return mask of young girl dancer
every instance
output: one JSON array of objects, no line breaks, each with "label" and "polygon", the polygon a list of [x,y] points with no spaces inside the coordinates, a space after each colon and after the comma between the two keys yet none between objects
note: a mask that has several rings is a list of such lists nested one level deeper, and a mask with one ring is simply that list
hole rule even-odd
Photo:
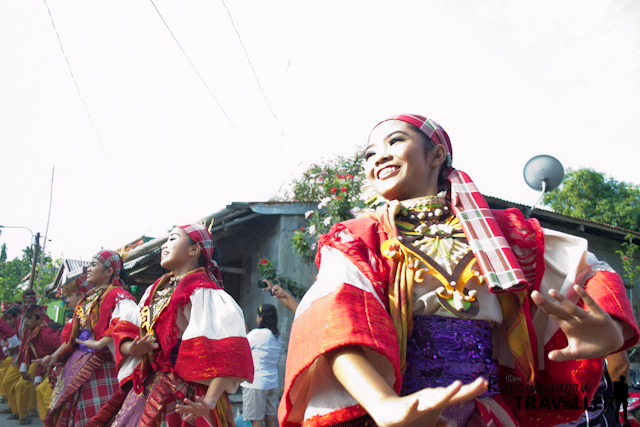
[{"label": "young girl dancer", "polygon": [[[445,415],[460,425],[549,426],[580,415],[584,399],[594,393],[601,374],[602,356],[624,349],[637,342],[639,333],[622,282],[615,272],[587,252],[586,240],[541,228],[536,220],[526,220],[518,210],[491,211],[469,177],[451,167],[452,146],[444,129],[429,119],[414,115],[399,115],[378,124],[372,131],[365,154],[365,172],[374,190],[389,202],[359,218],[338,224],[320,240],[317,261],[320,269],[317,279],[298,306],[290,338],[284,394],[278,415],[281,425],[369,425],[390,426],[412,424],[429,426],[447,423],[439,414],[451,404]],[[551,410],[549,398],[556,399],[562,410]],[[481,376],[492,381],[489,388],[479,380]],[[547,388],[536,395],[534,386]],[[495,385],[498,374],[503,380]],[[467,384],[463,389],[457,379]]]},{"label": "young girl dancer", "polygon": [[109,405],[114,411],[104,411],[95,418],[92,425],[137,426],[233,426],[233,416],[227,393],[234,393],[242,380],[253,381],[253,365],[242,310],[222,288],[221,277],[216,263],[211,259],[214,248],[211,236],[205,227],[198,223],[173,228],[161,251],[161,266],[171,272],[163,276],[147,289],[139,304],[139,315],[121,318],[113,333],[116,346],[118,366],[128,360],[136,360],[138,364],[131,377],[133,388],[120,402],[113,400]]},{"label": "young girl dancer", "polygon": [[57,363],[61,357],[69,357],[58,379],[51,398],[50,408],[44,420],[45,426],[84,425],[118,389],[118,373],[114,360],[114,351],[110,325],[113,319],[125,316],[137,310],[134,298],[124,290],[122,259],[115,251],[103,250],[94,255],[87,272],[87,281],[95,286],[80,301],[76,306],[73,317],[71,331],[66,340],[54,354],[41,359],[39,363],[50,365]]}]

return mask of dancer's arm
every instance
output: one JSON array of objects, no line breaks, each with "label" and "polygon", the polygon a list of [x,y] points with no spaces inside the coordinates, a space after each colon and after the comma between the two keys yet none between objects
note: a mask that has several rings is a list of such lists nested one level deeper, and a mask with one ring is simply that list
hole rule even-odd
[{"label": "dancer's arm", "polygon": [[109,336],[103,336],[100,340],[96,340],[92,339],[85,340],[75,339],[76,343],[80,344],[84,344],[86,346],[91,349],[98,350],[104,347],[113,342],[113,338]]},{"label": "dancer's arm", "polygon": [[441,416],[442,411],[448,406],[470,400],[480,395],[486,390],[487,384],[484,379],[479,379],[472,383],[464,386],[458,381],[446,388],[428,388],[404,397],[399,397],[377,371],[373,367],[361,347],[357,346],[348,346],[330,352],[325,355],[334,374],[338,380],[352,396],[356,400],[363,406],[372,417],[378,426],[397,426],[415,422],[425,426],[443,425],[444,420]]},{"label": "dancer's arm", "polygon": [[612,381],[614,382],[619,381],[621,376],[625,376],[625,383],[629,384],[630,372],[630,362],[628,357],[626,351],[622,351],[617,353],[612,354],[606,357],[608,364],[608,372]]},{"label": "dancer's arm", "polygon": [[120,352],[125,355],[141,356],[150,352],[158,348],[160,346],[156,343],[156,339],[151,336],[150,334],[146,334],[143,338],[137,337],[132,340],[123,342],[120,346]]},{"label": "dancer's arm", "polygon": [[66,346],[66,342],[63,342],[60,346],[53,354],[49,355],[46,356],[40,359],[36,359],[32,362],[40,364],[44,366],[50,366],[58,362],[59,359],[62,352]]},{"label": "dancer's arm", "polygon": [[185,422],[189,422],[197,417],[205,415],[216,408],[216,405],[222,394],[225,390],[234,387],[238,381],[236,378],[228,377],[217,377],[212,379],[210,383],[205,397],[197,396],[195,402],[185,398],[183,401],[184,405],[176,404],[176,412],[186,416],[184,420]]}]

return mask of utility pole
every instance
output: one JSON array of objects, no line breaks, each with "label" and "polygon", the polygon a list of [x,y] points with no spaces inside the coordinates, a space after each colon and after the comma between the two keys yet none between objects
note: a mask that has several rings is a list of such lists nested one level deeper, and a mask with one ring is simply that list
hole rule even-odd
[{"label": "utility pole", "polygon": [[40,238],[40,234],[41,233],[37,232],[35,238],[35,245],[32,262],[31,275],[30,273],[29,289],[33,289],[33,286],[35,277],[35,273],[40,246],[39,240]]}]

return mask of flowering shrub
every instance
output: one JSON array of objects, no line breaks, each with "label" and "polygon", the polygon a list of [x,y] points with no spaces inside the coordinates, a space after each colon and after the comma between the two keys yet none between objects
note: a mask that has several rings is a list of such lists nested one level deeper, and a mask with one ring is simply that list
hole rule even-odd
[{"label": "flowering shrub", "polygon": [[623,276],[629,280],[629,283],[632,287],[635,280],[635,276],[640,274],[640,266],[634,266],[634,254],[638,247],[633,241],[633,235],[629,234],[624,239],[629,241],[622,243],[621,246],[624,250],[619,250],[615,252],[620,255],[622,263],[625,273]]},{"label": "flowering shrub", "polygon": [[354,217],[365,206],[360,197],[362,184],[365,179],[362,169],[363,151],[358,151],[353,157],[349,158],[338,156],[326,162],[312,165],[300,178],[293,181],[293,189],[289,200],[304,202],[318,202],[317,209],[306,212],[305,217],[308,222],[307,226],[295,232],[291,239],[294,250],[307,262],[313,261],[317,247],[317,241],[320,235],[327,233],[334,224]]},{"label": "flowering shrub", "polygon": [[277,266],[275,263],[265,258],[261,258],[258,264],[258,270],[261,280],[266,279],[270,281],[275,285],[278,285],[289,292],[293,296],[299,300],[301,299],[305,292],[305,291],[301,286],[291,279],[278,273]]}]

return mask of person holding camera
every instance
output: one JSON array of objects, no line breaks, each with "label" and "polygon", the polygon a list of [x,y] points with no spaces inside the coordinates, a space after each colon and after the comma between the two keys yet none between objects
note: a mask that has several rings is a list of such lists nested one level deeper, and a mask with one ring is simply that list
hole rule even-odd
[{"label": "person holding camera", "polygon": [[[253,383],[243,382],[243,421],[251,421],[252,427],[262,427],[264,422],[267,427],[277,427],[276,415],[278,404],[278,372],[277,365],[281,348],[280,338],[277,325],[278,319],[276,307],[270,304],[263,304],[258,309],[256,319],[258,327],[249,332],[247,336],[250,345],[255,371]],[[289,295],[293,301],[298,303]]]},{"label": "person holding camera", "polygon": [[291,294],[284,289],[278,285],[274,285],[272,282],[267,279],[263,279],[259,281],[258,286],[264,291],[269,291],[273,297],[279,299],[282,304],[294,313],[295,313],[299,303]]}]

